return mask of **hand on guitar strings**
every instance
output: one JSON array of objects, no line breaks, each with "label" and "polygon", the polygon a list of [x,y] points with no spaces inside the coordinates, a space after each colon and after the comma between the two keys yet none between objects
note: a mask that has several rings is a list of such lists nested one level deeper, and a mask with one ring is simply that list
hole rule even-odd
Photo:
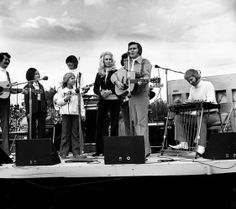
[{"label": "hand on guitar strings", "polygon": [[116,82],[115,80],[115,84],[119,89],[124,90],[125,87],[123,83],[117,80]]}]

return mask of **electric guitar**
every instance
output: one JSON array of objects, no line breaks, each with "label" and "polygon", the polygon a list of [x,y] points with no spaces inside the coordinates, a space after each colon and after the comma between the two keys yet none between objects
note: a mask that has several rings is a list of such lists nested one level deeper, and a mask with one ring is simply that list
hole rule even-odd
[{"label": "electric guitar", "polygon": [[11,93],[16,94],[21,93],[22,91],[22,89],[14,88],[10,87],[10,85],[8,81],[3,81],[1,82],[0,83],[0,97],[1,99],[5,99],[9,97]]},{"label": "electric guitar", "polygon": [[130,72],[130,89],[129,88],[128,83],[127,75],[127,71],[125,70],[119,70],[116,75],[117,75],[118,80],[123,83],[125,87],[122,89],[118,88],[115,84],[115,91],[118,96],[124,97],[128,95],[129,90],[132,92],[133,93],[138,93],[140,90],[140,85],[136,85],[140,80],[143,83],[147,83],[149,82],[154,83],[158,83],[160,82],[160,78],[158,77],[150,78],[152,79],[135,78],[135,72]]}]

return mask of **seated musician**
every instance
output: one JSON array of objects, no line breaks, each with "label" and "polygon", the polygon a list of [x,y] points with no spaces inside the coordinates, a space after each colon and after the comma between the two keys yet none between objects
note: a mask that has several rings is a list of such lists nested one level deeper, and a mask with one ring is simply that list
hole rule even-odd
[{"label": "seated musician", "polygon": [[[215,90],[213,85],[211,82],[202,80],[199,71],[198,71],[194,69],[190,69],[185,72],[184,78],[192,85],[190,89],[189,96],[188,100],[186,102],[202,101],[207,102],[216,103]],[[214,109],[204,112],[200,131],[200,138],[198,142],[197,150],[196,151],[199,156],[201,156],[205,151],[207,136],[207,125],[209,125],[218,121],[219,121],[219,116],[217,113],[217,109]],[[171,148],[178,149],[188,149],[188,143],[186,138],[185,131],[186,131],[184,127],[183,122],[181,122],[181,115],[176,115],[174,119],[175,124],[176,136],[176,140],[180,142],[178,145],[174,146],[170,145]]]}]

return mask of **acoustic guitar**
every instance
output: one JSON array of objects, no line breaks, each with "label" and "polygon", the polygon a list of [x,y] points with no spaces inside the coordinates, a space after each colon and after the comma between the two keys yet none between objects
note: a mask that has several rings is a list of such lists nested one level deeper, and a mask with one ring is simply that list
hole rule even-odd
[{"label": "acoustic guitar", "polygon": [[13,94],[17,94],[22,92],[22,89],[14,88],[10,87],[10,85],[8,81],[3,81],[1,82],[0,83],[0,98],[2,99],[6,99],[10,96],[11,92]]},{"label": "acoustic guitar", "polygon": [[152,79],[135,78],[135,72],[130,72],[130,89],[129,89],[128,82],[127,75],[127,71],[125,70],[119,70],[116,75],[117,75],[118,80],[124,84],[124,88],[122,89],[118,88],[115,84],[115,91],[118,96],[123,97],[127,96],[128,92],[129,94],[129,90],[132,92],[133,93],[138,93],[140,90],[140,85],[136,85],[140,80],[143,83],[149,83],[147,82],[156,83],[160,83],[160,78],[158,77],[150,78]]}]

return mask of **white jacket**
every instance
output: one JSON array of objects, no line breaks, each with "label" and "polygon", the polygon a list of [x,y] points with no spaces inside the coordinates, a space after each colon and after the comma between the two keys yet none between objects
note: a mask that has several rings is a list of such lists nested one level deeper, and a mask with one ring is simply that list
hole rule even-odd
[{"label": "white jacket", "polygon": [[[75,89],[76,88],[70,89],[69,90],[66,86],[65,88],[60,87],[57,92],[55,96],[54,94],[54,103],[59,106],[60,106],[60,114],[63,115],[67,114],[72,115],[79,115],[78,102],[78,94],[76,94]],[[80,95],[80,106],[81,116],[85,116],[85,111],[83,98],[81,94]],[[64,99],[68,94],[72,95],[72,96],[70,100],[71,101],[65,102]]]}]

